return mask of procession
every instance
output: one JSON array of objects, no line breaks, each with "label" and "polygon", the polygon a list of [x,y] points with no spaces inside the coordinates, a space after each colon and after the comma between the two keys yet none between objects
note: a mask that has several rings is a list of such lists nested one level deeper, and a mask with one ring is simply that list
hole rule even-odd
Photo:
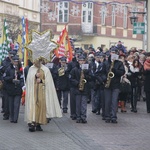
[{"label": "procession", "polygon": [[[150,32],[146,33],[147,24],[144,17],[147,13],[148,1],[142,2],[117,2],[112,1],[104,3],[97,1],[93,2],[89,1],[85,2],[75,1],[60,1],[54,0],[46,2],[41,0],[36,3],[32,2],[32,10],[28,4],[17,1],[18,9],[20,14],[25,13],[17,19],[6,12],[1,18],[0,47],[0,117],[1,131],[5,138],[0,143],[0,150],[10,149],[14,149],[18,150],[24,147],[24,149],[60,149],[71,150],[72,148],[76,150],[91,150],[95,148],[99,150],[107,149],[118,150],[125,149],[146,150],[149,144],[147,140],[149,136],[148,126],[150,110],[150,56],[148,38]],[[137,15],[142,15],[138,18],[143,21],[138,23],[136,20],[130,24],[125,20],[132,19],[137,19]],[[9,139],[12,136],[16,142],[15,135],[21,143],[16,145]],[[8,11],[15,9],[11,2],[6,2],[6,9],[7,4],[13,8]],[[100,24],[97,16],[98,8],[101,19]],[[29,12],[21,11],[28,6]],[[122,27],[118,22],[122,19]],[[32,12],[32,20],[29,14]],[[130,18],[124,18],[130,14]],[[24,133],[24,141],[21,139]],[[109,15],[112,20],[109,22]],[[40,4],[40,11],[38,14],[39,6]],[[6,142],[11,141],[10,144]],[[31,143],[26,145],[27,142]],[[20,139],[18,138],[20,133]]]}]

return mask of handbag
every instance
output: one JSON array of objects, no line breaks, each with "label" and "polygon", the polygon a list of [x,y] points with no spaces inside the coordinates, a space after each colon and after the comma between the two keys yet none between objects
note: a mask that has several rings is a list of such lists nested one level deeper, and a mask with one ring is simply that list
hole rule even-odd
[{"label": "handbag", "polygon": [[122,78],[120,88],[120,92],[125,93],[130,93],[132,89],[131,90],[131,85],[130,81],[126,78]]}]

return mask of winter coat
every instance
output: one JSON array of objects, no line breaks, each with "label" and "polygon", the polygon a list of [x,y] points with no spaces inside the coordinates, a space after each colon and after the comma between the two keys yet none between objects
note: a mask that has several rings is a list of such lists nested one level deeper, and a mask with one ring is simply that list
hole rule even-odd
[{"label": "winter coat", "polygon": [[4,75],[4,79],[5,83],[6,91],[8,94],[8,95],[13,96],[18,95],[22,95],[23,80],[23,76],[21,72],[19,70],[17,73],[17,80],[19,80],[19,82],[17,83],[12,80],[15,79],[15,69],[13,65],[14,64],[10,64],[10,65],[6,70],[5,74]]},{"label": "winter coat", "polygon": [[[122,62],[118,60],[115,60],[114,65],[111,71],[114,73],[114,77],[111,79],[110,86],[109,88],[114,89],[119,89],[120,85],[120,82],[121,76],[125,74],[125,70],[124,66]],[[107,77],[108,73],[110,70],[111,62],[112,64],[110,57],[109,58],[109,59],[104,62],[105,68],[104,66],[105,69],[105,73]],[[106,79],[107,81],[107,78]]]},{"label": "winter coat", "polygon": [[90,82],[91,78],[89,75],[89,70],[84,70],[84,78],[87,82],[84,84],[84,88],[83,91],[79,91],[79,86],[81,74],[81,68],[80,67],[76,67],[73,69],[72,70],[70,74],[71,75],[70,80],[71,83],[74,88],[75,94],[79,95],[83,94],[81,95],[87,95],[89,90],[88,89],[88,84],[87,84],[89,80]]}]

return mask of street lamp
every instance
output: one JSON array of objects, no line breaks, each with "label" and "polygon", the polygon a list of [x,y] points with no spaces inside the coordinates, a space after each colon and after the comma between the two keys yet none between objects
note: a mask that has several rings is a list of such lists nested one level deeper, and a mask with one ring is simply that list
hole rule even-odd
[{"label": "street lamp", "polygon": [[134,16],[131,16],[130,19],[131,24],[135,24],[133,23],[138,21],[138,17]]}]

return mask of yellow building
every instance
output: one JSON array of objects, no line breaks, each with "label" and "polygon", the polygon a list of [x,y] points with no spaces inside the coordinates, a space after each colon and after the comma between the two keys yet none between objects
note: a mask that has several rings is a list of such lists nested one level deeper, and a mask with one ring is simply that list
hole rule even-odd
[{"label": "yellow building", "polygon": [[0,31],[2,34],[3,20],[6,19],[9,24],[10,29],[13,31],[15,31],[17,29],[21,22],[21,19],[23,16],[29,20],[29,28],[32,29],[39,30],[40,24],[40,0],[1,0],[0,3]]}]

